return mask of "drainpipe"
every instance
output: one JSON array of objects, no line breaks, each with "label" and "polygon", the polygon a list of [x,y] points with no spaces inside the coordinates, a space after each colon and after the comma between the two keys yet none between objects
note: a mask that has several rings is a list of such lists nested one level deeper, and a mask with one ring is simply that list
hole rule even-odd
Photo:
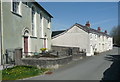
[{"label": "drainpipe", "polygon": [[[1,13],[0,15],[0,66],[1,64]],[[1,11],[1,0],[0,1],[0,13]]]},{"label": "drainpipe", "polygon": [[0,31],[1,35],[0,38],[1,36],[1,64],[3,64],[3,53],[4,55],[3,51],[4,53],[3,48],[3,13],[2,4],[3,6],[2,2],[4,1],[1,0],[1,33]]},{"label": "drainpipe", "polygon": [[[2,55],[1,57],[2,54],[2,38],[1,33],[2,35],[1,30],[1,26],[2,28],[1,24],[1,12],[0,14],[0,66],[1,64],[2,60],[1,62],[2,58],[1,59]],[[2,5],[1,7],[2,1],[0,0],[0,13],[1,11],[1,9]]]}]

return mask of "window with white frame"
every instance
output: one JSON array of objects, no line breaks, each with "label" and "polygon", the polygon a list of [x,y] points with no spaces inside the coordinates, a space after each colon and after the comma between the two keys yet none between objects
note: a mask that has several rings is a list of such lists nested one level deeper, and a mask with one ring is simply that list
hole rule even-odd
[{"label": "window with white frame", "polygon": [[28,6],[28,2],[24,2],[26,6]]},{"label": "window with white frame", "polygon": [[102,36],[103,42],[104,40],[104,36]]},{"label": "window with white frame", "polygon": [[48,28],[50,28],[50,24],[51,20],[49,19],[47,20],[48,24]]},{"label": "window with white frame", "polygon": [[12,0],[12,11],[15,13],[20,14],[20,1],[16,0]]},{"label": "window with white frame", "polygon": [[100,35],[98,35],[99,40],[100,42]]},{"label": "window with white frame", "polygon": [[32,36],[35,36],[35,9],[36,8],[32,7]]},{"label": "window with white frame", "polygon": [[41,34],[40,32],[40,37],[44,36],[43,35],[43,31],[42,24],[42,13],[40,13],[40,30]]},{"label": "window with white frame", "polygon": [[42,14],[40,12],[40,28],[42,25]]},{"label": "window with white frame", "polygon": [[92,38],[92,34],[90,32],[89,36],[91,40]]},{"label": "window with white frame", "polygon": [[28,8],[28,2],[23,2],[26,8],[27,6]]},{"label": "window with white frame", "polygon": [[95,36],[95,39],[97,39],[97,33]]},{"label": "window with white frame", "polygon": [[42,14],[40,12],[40,24],[42,19]]},{"label": "window with white frame", "polygon": [[48,22],[46,17],[44,17],[44,25],[47,29],[48,27]]}]

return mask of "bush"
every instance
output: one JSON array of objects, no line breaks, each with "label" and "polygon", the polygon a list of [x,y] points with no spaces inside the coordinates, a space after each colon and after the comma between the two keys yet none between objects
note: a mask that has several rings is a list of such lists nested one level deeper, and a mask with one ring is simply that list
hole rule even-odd
[{"label": "bush", "polygon": [[46,48],[42,48],[39,50],[43,51],[46,51]]},{"label": "bush", "polygon": [[40,69],[36,68],[38,67],[30,66],[13,66],[15,67],[4,69],[2,72],[2,80],[13,80],[20,79],[24,78],[38,75],[43,73],[49,69],[42,68]]}]

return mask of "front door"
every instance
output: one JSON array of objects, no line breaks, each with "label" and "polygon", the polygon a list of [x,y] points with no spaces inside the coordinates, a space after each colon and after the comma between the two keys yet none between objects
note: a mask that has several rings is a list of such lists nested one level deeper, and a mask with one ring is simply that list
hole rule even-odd
[{"label": "front door", "polygon": [[46,48],[46,39],[44,39],[44,48]]},{"label": "front door", "polygon": [[27,53],[28,51],[28,37],[24,37],[24,52]]}]

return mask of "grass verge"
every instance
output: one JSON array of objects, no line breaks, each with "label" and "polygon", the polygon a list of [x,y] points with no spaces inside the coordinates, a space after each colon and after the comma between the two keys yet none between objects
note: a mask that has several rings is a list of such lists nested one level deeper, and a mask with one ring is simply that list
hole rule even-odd
[{"label": "grass verge", "polygon": [[9,68],[2,70],[2,80],[14,80],[21,79],[34,76],[42,74],[46,71],[48,71],[48,69],[44,68],[38,69],[37,67],[29,66],[15,66],[11,68]]},{"label": "grass verge", "polygon": [[2,70],[0,70],[0,80],[2,80]]}]

